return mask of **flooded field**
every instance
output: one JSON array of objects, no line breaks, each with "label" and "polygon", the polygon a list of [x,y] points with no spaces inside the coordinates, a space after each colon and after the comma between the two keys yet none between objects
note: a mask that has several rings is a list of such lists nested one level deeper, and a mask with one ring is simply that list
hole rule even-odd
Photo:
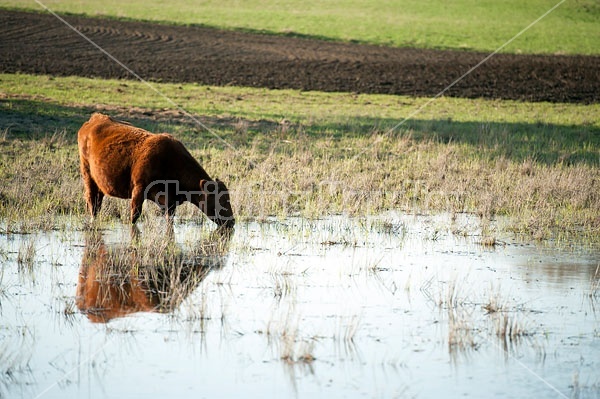
[{"label": "flooded field", "polygon": [[480,233],[479,219],[468,215],[417,216],[392,213],[371,218],[289,219],[239,223],[231,237],[215,236],[212,226],[178,220],[171,235],[162,221],[140,223],[140,234],[133,235],[126,224],[108,224],[94,233],[76,227],[43,234],[0,234],[0,398],[241,397],[497,397],[594,398],[600,396],[600,249],[576,243],[531,244],[499,236],[491,240]]}]

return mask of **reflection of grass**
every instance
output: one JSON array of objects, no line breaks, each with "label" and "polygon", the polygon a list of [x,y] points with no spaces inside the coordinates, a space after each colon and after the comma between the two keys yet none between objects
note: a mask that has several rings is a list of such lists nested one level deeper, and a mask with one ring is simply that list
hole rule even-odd
[{"label": "reflection of grass", "polygon": [[[490,321],[491,326],[487,331],[491,336],[499,339],[506,351],[511,346],[520,344],[523,339],[531,337],[535,334],[527,325],[522,317],[524,310],[520,307],[512,305],[499,288],[491,290],[488,298],[482,306],[471,301],[472,294],[467,293],[470,284],[467,278],[460,281],[454,278],[440,288],[435,296],[428,296],[439,308],[447,311],[448,317],[448,347],[451,355],[454,356],[459,353],[467,353],[471,350],[477,350],[480,345],[477,338],[484,330],[477,322],[482,316]],[[425,288],[427,292],[431,286],[431,281]]]},{"label": "reflection of grass", "polygon": [[523,322],[518,318],[516,314],[510,314],[506,311],[501,313],[497,313],[498,317],[495,317],[495,322],[496,334],[502,341],[515,341],[523,337],[533,335],[527,329]]},{"label": "reflection of grass", "polygon": [[[215,235],[197,243],[191,248],[183,248],[174,242],[172,231],[165,236],[163,227],[160,233],[150,228],[142,234],[135,233],[132,242],[126,245],[106,245],[102,238],[101,232],[93,230],[87,232],[85,249],[80,271],[77,292],[77,307],[93,321],[105,322],[134,312],[147,311],[169,313],[175,310],[200,284],[211,270],[222,265],[227,249],[228,237]],[[199,320],[203,322],[206,318],[206,301],[202,300],[201,307],[193,307],[187,316],[188,320]]]},{"label": "reflection of grass", "polygon": [[493,323],[493,328],[495,335],[499,338],[506,349],[509,344],[517,343],[523,338],[533,335],[532,331],[528,329],[527,325],[519,316],[523,314],[523,309],[512,305],[505,295],[503,295],[501,288],[492,289],[489,298],[482,308]]},{"label": "reflection of grass", "polygon": [[569,398],[575,399],[596,398],[600,397],[600,380],[597,376],[591,379],[587,379],[584,381],[580,381],[579,371],[576,371],[573,375],[572,382],[569,386],[570,390]]},{"label": "reflection of grass", "polygon": [[473,320],[473,314],[472,304],[468,303],[467,290],[469,286],[466,277],[459,280],[455,275],[449,282],[440,284],[437,292],[431,292],[433,279],[426,281],[424,285],[421,289],[426,298],[431,301],[441,310],[445,310],[447,315],[448,328],[447,337],[448,350],[451,357],[455,362],[458,354],[466,354],[472,350],[476,350],[479,346],[475,336],[476,326]]},{"label": "reflection of grass", "polygon": [[20,269],[23,269],[31,271],[33,267],[33,264],[36,252],[35,243],[33,239],[23,240],[18,250],[17,259],[17,263]]},{"label": "reflection of grass", "polygon": [[590,298],[591,305],[593,310],[596,311],[596,306],[597,302],[600,298],[600,263],[596,269],[594,274],[591,278],[590,285],[590,289],[588,295],[589,300]]},{"label": "reflection of grass", "polygon": [[471,350],[476,350],[480,345],[475,338],[475,325],[465,308],[461,307],[455,308],[448,308],[448,346],[449,352],[453,359],[455,360],[456,355],[460,353],[467,353]]},{"label": "reflection of grass", "polygon": [[309,365],[317,359],[313,356],[315,341],[313,340],[309,340],[299,339],[297,336],[297,331],[290,331],[282,336],[281,360],[290,365],[299,364],[304,364]]},{"label": "reflection of grass", "polygon": [[271,271],[270,274],[273,280],[274,297],[279,300],[291,295],[294,295],[296,291],[296,286],[290,272],[284,271]]},{"label": "reflection of grass", "polygon": [[[264,331],[257,331],[261,334],[265,334],[268,339],[270,344],[274,344],[278,352],[279,359],[289,366],[304,365],[309,365],[316,359],[313,354],[316,337],[304,337],[300,335],[300,326],[301,316],[296,313],[295,300],[295,296],[281,305],[284,313],[280,319],[275,313],[271,317]],[[280,303],[278,299],[276,309],[280,308]]]},{"label": "reflection of grass", "polygon": [[34,345],[35,338],[29,327],[18,327],[11,331],[8,326],[0,327],[0,334],[3,338],[0,344],[0,396],[4,397],[9,388],[13,388],[17,384],[22,384],[26,385],[29,383],[28,378],[23,378],[30,372],[29,363]]},{"label": "reflection of grass", "polygon": [[[75,140],[76,130],[99,102],[106,104],[107,111],[153,131],[171,131],[183,141],[211,174],[228,182],[238,218],[299,215],[311,217],[340,213],[367,215],[395,208],[412,212],[433,211],[478,213],[484,222],[505,215],[510,217],[508,228],[540,238],[556,235],[579,234],[591,238],[600,236],[600,192],[598,174],[600,147],[600,125],[588,116],[598,112],[598,105],[522,104],[513,102],[441,99],[419,115],[420,121],[409,121],[391,136],[384,134],[423,99],[342,94],[305,93],[232,88],[205,88],[192,85],[160,85],[161,90],[194,112],[201,114],[220,136],[237,148],[237,152],[223,147],[207,132],[188,133],[196,129],[189,121],[160,109],[165,105],[149,103],[143,86],[128,81],[126,95],[118,96],[114,90],[121,82],[84,79],[35,77],[24,75],[2,75],[5,92],[21,98],[3,100],[0,125],[9,128],[5,138],[0,141],[0,176],[6,183],[0,190],[0,217],[5,218],[7,231],[55,227],[54,215],[82,215],[84,211]],[[99,94],[88,99],[90,105],[71,106],[80,92]],[[134,109],[145,105],[151,111],[149,116]],[[24,95],[43,96],[44,100],[24,100]],[[102,210],[123,216],[119,208]],[[383,225],[379,228],[393,230],[397,227]],[[292,122],[278,123],[283,117]],[[185,215],[185,207],[177,215]]]},{"label": "reflection of grass", "polygon": [[69,298],[70,299],[65,299],[64,303],[64,307],[62,313],[65,317],[66,319],[70,320],[76,313],[76,307],[75,303],[73,299]]},{"label": "reflection of grass", "polygon": [[9,289],[10,288],[4,281],[5,266],[7,264],[4,262],[5,258],[3,260],[1,255],[0,253],[0,259],[2,259],[2,266],[0,266],[0,299],[7,298],[9,294],[8,295]]}]

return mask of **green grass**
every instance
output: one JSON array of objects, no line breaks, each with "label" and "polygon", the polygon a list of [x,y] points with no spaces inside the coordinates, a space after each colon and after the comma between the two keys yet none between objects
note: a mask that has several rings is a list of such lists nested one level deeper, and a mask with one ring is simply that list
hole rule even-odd
[{"label": "green grass", "polygon": [[[533,0],[524,2],[516,0],[496,1],[465,0],[449,2],[439,0],[425,2],[406,0],[390,2],[361,0],[324,2],[315,0],[266,2],[258,0],[236,1],[227,0],[195,2],[184,0],[165,2],[141,0],[119,1],[43,0],[43,4],[56,12],[81,14],[181,24],[200,24],[229,29],[239,29],[280,34],[316,37],[337,40],[403,47],[475,50],[489,52],[497,49],[559,2],[554,0]],[[505,52],[522,53],[600,54],[600,4],[594,0],[580,0],[566,2],[505,48]],[[11,0],[0,0],[0,7],[42,11],[42,7],[33,1]]]},{"label": "green grass", "polygon": [[[209,132],[184,116],[142,83],[127,81],[0,74],[0,178],[4,183],[0,190],[0,215],[7,231],[24,231],[36,228],[55,228],[57,214],[83,218],[84,212],[75,133],[96,109],[155,132],[167,130],[181,139],[212,176],[225,180],[233,193],[232,198],[238,219],[260,219],[268,215],[318,217],[330,214],[368,215],[394,209],[410,212],[472,212],[480,215],[483,222],[507,215],[507,229],[540,238],[569,236],[600,237],[600,138],[599,105],[529,103],[443,98],[437,99],[399,127],[392,129],[429,101],[422,98],[306,92],[156,83],[154,87],[203,121]],[[127,201],[115,200],[103,207],[103,217],[128,217]],[[177,214],[182,217],[197,217],[199,211],[184,206]],[[220,136],[232,146],[227,146],[214,136]]]},{"label": "green grass", "polygon": [[[184,84],[144,83],[126,80],[105,80],[71,77],[36,76],[24,74],[0,74],[0,89],[6,96],[16,98],[3,106],[7,112],[21,102],[31,101],[37,104],[65,105],[83,108],[99,104],[105,107],[127,107],[134,111],[174,109],[173,102],[190,113],[222,118],[241,118],[256,121],[264,120],[277,123],[284,119],[296,124],[314,124],[326,129],[328,123],[338,130],[345,125],[383,130],[393,127],[410,116],[413,124],[417,121],[436,123],[457,123],[481,125],[509,124],[538,125],[544,127],[558,126],[568,130],[570,126],[582,127],[584,131],[600,129],[600,104],[527,103],[502,100],[476,100],[446,97],[441,97],[430,103],[430,99],[401,96],[311,92],[233,87],[219,87]],[[53,110],[45,110],[43,106],[34,112],[46,118]]]}]

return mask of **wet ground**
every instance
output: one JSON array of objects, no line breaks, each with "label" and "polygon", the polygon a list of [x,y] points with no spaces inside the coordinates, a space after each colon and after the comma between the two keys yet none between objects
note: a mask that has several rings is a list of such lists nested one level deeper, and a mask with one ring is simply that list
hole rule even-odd
[{"label": "wet ground", "polygon": [[[127,226],[116,221],[94,234],[77,227],[47,233],[0,235],[2,266],[0,288],[0,396],[13,398],[232,397],[501,397],[592,398],[600,396],[600,291],[600,251],[575,243],[530,244],[499,237],[493,245],[481,235],[478,218],[467,215],[417,216],[392,213],[374,218],[349,219],[342,216],[313,221],[294,219],[239,223],[230,239],[212,235],[212,226],[178,220],[171,239],[161,223],[141,223],[139,236],[132,237]],[[170,245],[173,264],[160,271],[163,244]],[[144,248],[155,248],[144,258]]]},{"label": "wet ground", "polygon": [[[486,58],[488,54],[460,51],[443,51],[393,48],[316,40],[312,39],[223,31],[196,26],[170,26],[139,22],[71,16],[64,16],[65,20],[98,46],[144,79],[167,82],[193,82],[209,85],[226,85],[339,92],[398,94],[416,96],[435,96],[447,88],[444,95],[457,97],[511,99],[530,101],[592,103],[600,101],[600,56],[527,55],[496,54],[455,85],[453,83]],[[87,77],[136,79],[132,74],[52,15],[0,10],[0,72],[83,76]]]}]

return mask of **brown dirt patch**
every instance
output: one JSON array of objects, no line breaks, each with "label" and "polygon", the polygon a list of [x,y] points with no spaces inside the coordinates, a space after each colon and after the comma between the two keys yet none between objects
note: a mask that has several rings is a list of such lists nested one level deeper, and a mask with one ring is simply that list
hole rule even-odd
[{"label": "brown dirt patch", "polygon": [[[468,52],[404,49],[217,30],[195,26],[188,27],[124,21],[65,16],[68,22],[144,79],[167,82],[195,82],[208,85],[233,85],[270,88],[428,96],[436,95],[488,55]],[[444,95],[471,98],[490,98],[560,102],[593,103],[600,100],[600,56],[551,56],[498,54],[448,90]],[[131,74],[57,19],[51,15],[2,10],[0,14],[0,72],[11,73],[18,72],[66,76],[71,75],[105,78],[134,78]]]}]

